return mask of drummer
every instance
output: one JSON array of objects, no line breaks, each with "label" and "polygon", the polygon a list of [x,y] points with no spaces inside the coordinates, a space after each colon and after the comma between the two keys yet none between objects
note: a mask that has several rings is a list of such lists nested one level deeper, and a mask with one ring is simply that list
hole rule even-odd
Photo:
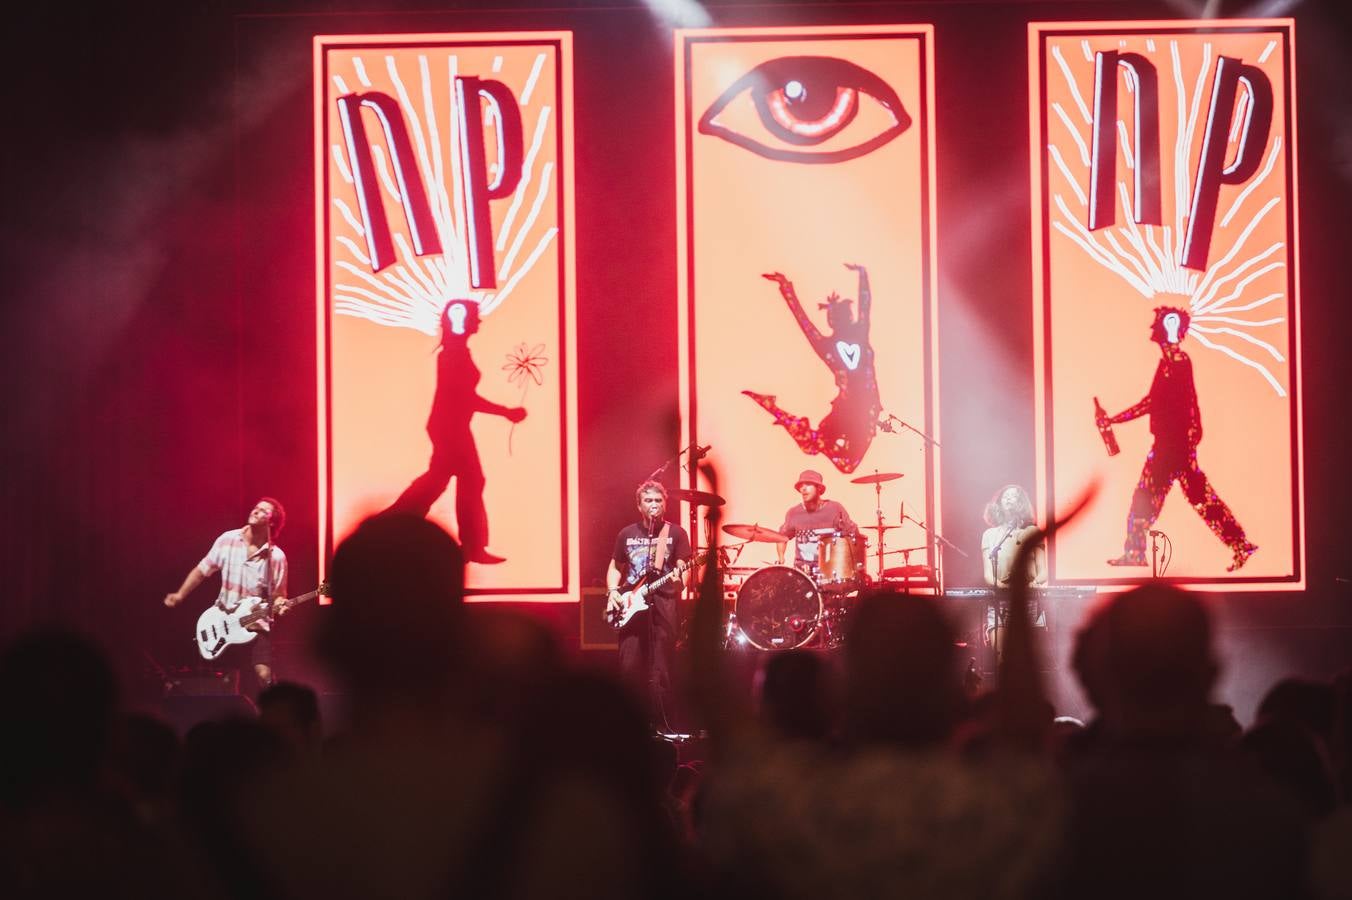
[{"label": "drummer", "polygon": [[[794,486],[802,499],[786,511],[783,523],[778,530],[781,534],[795,538],[796,547],[794,557],[799,566],[811,568],[817,564],[817,535],[835,532],[855,533],[858,529],[841,503],[824,498],[825,486],[822,474],[810,469],[802,472]],[[777,562],[783,565],[787,543],[777,543]]]}]

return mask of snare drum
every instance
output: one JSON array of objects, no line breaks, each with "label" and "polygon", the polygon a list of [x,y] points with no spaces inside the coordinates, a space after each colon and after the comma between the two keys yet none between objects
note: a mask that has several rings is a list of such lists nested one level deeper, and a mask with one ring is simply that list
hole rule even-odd
[{"label": "snare drum", "polygon": [[823,535],[817,545],[817,558],[816,573],[817,583],[825,590],[853,589],[863,576],[866,564],[866,539],[862,534],[839,531],[835,531],[828,535]]},{"label": "snare drum", "polygon": [[806,645],[816,634],[822,618],[822,600],[816,584],[804,573],[792,567],[777,565],[763,568],[747,578],[738,592],[735,609],[737,625],[750,644],[764,650],[792,649]]}]

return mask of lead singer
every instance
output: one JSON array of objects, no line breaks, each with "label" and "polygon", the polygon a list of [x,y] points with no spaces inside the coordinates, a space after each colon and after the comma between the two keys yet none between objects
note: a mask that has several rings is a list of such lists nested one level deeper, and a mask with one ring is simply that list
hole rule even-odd
[{"label": "lead singer", "polygon": [[[685,572],[692,553],[688,535],[680,525],[665,520],[667,490],[659,482],[648,480],[634,492],[640,519],[619,530],[607,572],[608,609],[619,608],[623,591],[631,590],[645,575],[652,580],[673,570]],[[649,608],[636,614],[619,632],[619,663],[622,676],[628,683],[645,688],[653,722],[668,729],[672,695],[671,682],[671,665],[677,628],[677,604],[683,581],[677,578],[656,590],[647,600]]]}]

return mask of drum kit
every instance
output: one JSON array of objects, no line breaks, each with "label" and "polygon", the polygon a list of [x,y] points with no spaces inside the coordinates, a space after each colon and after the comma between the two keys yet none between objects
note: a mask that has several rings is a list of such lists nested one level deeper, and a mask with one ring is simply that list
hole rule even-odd
[{"label": "drum kit", "polygon": [[[745,645],[766,651],[813,647],[837,648],[843,643],[846,624],[861,591],[871,587],[891,587],[903,590],[938,587],[937,573],[929,565],[910,565],[909,555],[928,549],[924,546],[893,550],[886,549],[886,532],[900,528],[907,518],[929,532],[928,527],[901,512],[903,523],[885,524],[881,506],[883,485],[904,476],[895,472],[876,472],[851,479],[854,484],[874,484],[877,498],[876,524],[859,526],[857,530],[823,529],[787,534],[756,524],[726,524],[720,530],[743,543],[721,547],[718,562],[726,600],[728,646]],[[791,544],[790,565],[737,566],[737,559],[753,543]],[[670,490],[670,497],[696,506],[715,507],[724,505],[724,498],[712,493],[687,489]],[[870,540],[863,532],[875,532],[875,574],[868,572]],[[902,566],[886,567],[887,556],[901,554]]]}]

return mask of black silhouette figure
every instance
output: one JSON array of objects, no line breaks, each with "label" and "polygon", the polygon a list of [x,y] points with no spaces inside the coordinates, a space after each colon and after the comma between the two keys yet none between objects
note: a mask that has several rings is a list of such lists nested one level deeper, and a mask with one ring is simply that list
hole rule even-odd
[{"label": "black silhouette figure", "polygon": [[441,316],[442,338],[438,357],[436,388],[426,430],[434,447],[427,471],[416,479],[386,511],[425,516],[434,502],[444,493],[452,477],[456,477],[456,514],[459,538],[466,561],[494,565],[506,559],[486,551],[490,529],[483,497],[485,478],[470,423],[475,412],[495,414],[517,424],[526,417],[525,407],[507,407],[488,401],[476,393],[481,374],[470,354],[468,340],[480,329],[479,304],[471,299],[453,299],[446,305]]},{"label": "black silhouette figure", "polygon": [[858,273],[858,317],[851,315],[849,301],[832,292],[818,308],[825,310],[831,333],[824,336],[807,316],[791,282],[781,273],[769,273],[762,276],[779,284],[781,294],[813,349],[832,372],[838,391],[828,414],[813,428],[809,419],[788,413],[777,405],[776,396],[742,391],[773,416],[776,424],[784,426],[803,452],[809,455],[824,454],[842,474],[854,471],[870,446],[882,410],[874,364],[874,352],[869,342],[871,296],[867,272],[863,266],[847,263],[845,267]]},{"label": "black silhouette figure", "polygon": [[1127,517],[1127,533],[1122,556],[1107,561],[1114,566],[1145,566],[1146,533],[1154,524],[1172,484],[1178,480],[1189,503],[1207,524],[1211,531],[1231,549],[1233,558],[1227,572],[1241,568],[1258,547],[1250,542],[1230,509],[1217,494],[1197,462],[1197,449],[1202,437],[1202,425],[1191,360],[1179,346],[1188,329],[1190,317],[1186,310],[1164,306],[1156,308],[1150,339],[1159,345],[1162,355],[1148,394],[1141,401],[1115,416],[1100,416],[1096,424],[1102,427],[1126,422],[1148,414],[1154,443],[1147,456]]}]

